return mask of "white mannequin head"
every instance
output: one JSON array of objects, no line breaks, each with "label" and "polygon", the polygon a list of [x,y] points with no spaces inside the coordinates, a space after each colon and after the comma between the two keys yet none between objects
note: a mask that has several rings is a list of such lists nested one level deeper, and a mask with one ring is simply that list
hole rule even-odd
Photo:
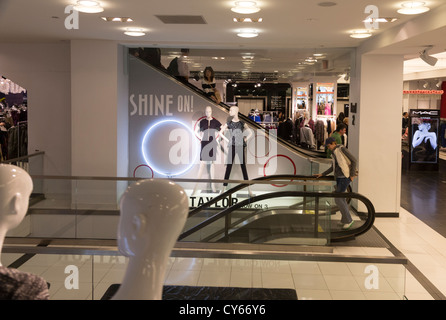
[{"label": "white mannequin head", "polygon": [[29,198],[33,189],[33,183],[31,178],[26,171],[16,166],[7,164],[0,164],[0,252],[7,232],[17,227],[21,223],[27,212],[29,203]]},{"label": "white mannequin head", "polygon": [[235,116],[238,115],[239,109],[238,107],[234,106],[232,106],[229,111],[229,115],[231,116]]},{"label": "white mannequin head", "polygon": [[162,291],[168,260],[179,235],[184,227],[188,212],[188,198],[184,190],[179,185],[167,180],[160,180],[149,179],[139,181],[128,187],[121,198],[120,205],[121,214],[118,227],[118,248],[123,255],[129,257],[129,261],[124,278],[119,289],[113,297],[114,300],[136,299],[141,300],[160,300],[162,296]]},{"label": "white mannequin head", "polygon": [[212,116],[212,107],[208,106],[207,106],[205,110],[205,114],[207,118],[211,118]]},{"label": "white mannequin head", "polygon": [[29,198],[33,189],[33,183],[31,178],[26,171],[16,166],[7,164],[0,164],[0,227],[9,230],[18,226],[21,222],[26,214],[27,210],[28,210]]},{"label": "white mannequin head", "polygon": [[118,246],[121,253],[126,256],[130,257],[137,256],[141,258],[144,256],[152,256],[167,250],[170,252],[184,226],[188,212],[188,199],[186,194],[180,186],[168,180],[162,180],[148,179],[139,181],[128,187],[120,201],[120,208],[121,214],[118,229]]}]

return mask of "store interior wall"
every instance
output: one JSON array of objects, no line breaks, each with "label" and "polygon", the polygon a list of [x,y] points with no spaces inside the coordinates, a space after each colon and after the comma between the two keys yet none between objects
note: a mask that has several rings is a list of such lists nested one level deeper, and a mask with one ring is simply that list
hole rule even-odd
[{"label": "store interior wall", "polygon": [[[45,152],[42,173],[42,168],[30,168],[31,172],[36,174],[57,175],[71,175],[71,120],[70,116],[71,105],[70,54],[70,45],[67,41],[57,43],[2,43],[0,47],[0,73],[28,90],[28,154],[32,154],[38,150]],[[58,180],[46,185],[46,190],[50,192],[58,192],[70,187],[67,181]]]}]

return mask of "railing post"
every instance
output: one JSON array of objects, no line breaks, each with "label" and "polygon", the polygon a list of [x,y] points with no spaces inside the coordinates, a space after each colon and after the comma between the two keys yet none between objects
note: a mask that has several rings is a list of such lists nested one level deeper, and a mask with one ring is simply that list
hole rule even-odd
[{"label": "railing post", "polygon": [[319,196],[316,196],[315,199],[315,225],[314,234],[315,238],[318,238],[318,234],[319,218]]}]

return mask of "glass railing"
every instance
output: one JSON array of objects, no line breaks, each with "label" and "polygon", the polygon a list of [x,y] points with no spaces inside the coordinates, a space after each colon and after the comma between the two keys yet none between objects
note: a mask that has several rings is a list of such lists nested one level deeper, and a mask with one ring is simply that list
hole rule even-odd
[{"label": "glass railing", "polygon": [[[213,251],[199,251],[175,248],[172,252],[165,274],[163,300],[182,300],[186,298],[181,295],[182,288],[199,291],[201,296],[188,295],[187,300],[202,299],[208,289],[221,290],[220,296],[239,288],[258,290],[269,290],[268,294],[274,294],[271,290],[278,290],[278,296],[274,299],[286,299],[291,296],[283,294],[294,293],[295,298],[302,300],[335,300],[348,299],[371,300],[406,300],[406,259],[386,256],[381,257],[343,256],[331,254],[286,251],[281,256],[275,251],[252,250],[241,259],[238,250],[219,248],[219,257]],[[121,254],[116,247],[107,242],[63,241],[54,240],[43,245],[37,241],[18,244],[5,243],[1,258],[4,266],[38,275],[46,281],[49,287],[49,300],[105,300],[111,298],[122,283],[129,264],[129,259]]]},{"label": "glass railing", "polygon": [[[341,256],[333,253],[334,238],[345,237],[350,239],[369,230],[373,224],[373,211],[365,198],[355,193],[333,194],[334,180],[330,178],[315,179],[311,176],[280,176],[264,177],[248,181],[222,180],[171,179],[183,187],[189,198],[189,217],[171,255],[164,286],[193,286],[248,287],[253,288],[266,287],[294,289],[299,299],[321,299],[311,294],[322,289],[319,280],[308,284],[308,272],[328,270],[333,262],[350,272],[344,278],[365,299],[385,297],[389,299],[405,299],[406,259],[389,255],[369,257],[363,256]],[[116,288],[122,282],[129,260],[118,251],[116,238],[119,219],[119,199],[128,186],[144,178],[80,177],[45,176],[40,174],[37,163],[28,168],[40,197],[30,202],[27,216],[17,228],[8,232],[1,257],[3,265],[38,274],[50,284],[50,299],[87,300],[105,299],[114,293]],[[354,228],[344,232],[335,224],[341,219],[335,203],[336,196],[351,199],[351,213],[355,221]],[[328,299],[338,299],[329,274],[320,276]],[[224,181],[229,183],[226,193],[206,192],[208,184],[213,183],[220,187]],[[221,266],[225,267],[225,282],[204,272],[208,267],[214,271]],[[291,271],[277,282],[263,275],[285,269]],[[357,212],[354,201],[364,203],[369,212]],[[311,173],[317,173],[324,170],[318,162]],[[192,194],[197,182],[202,192]]]},{"label": "glass railing", "polygon": [[[180,239],[182,241],[268,243],[324,245],[341,238],[351,238],[367,231],[373,225],[374,217],[373,205],[363,196],[350,192],[343,194],[333,193],[334,179],[329,177],[316,179],[310,176],[285,176],[263,177],[247,181],[231,180],[214,180],[170,179],[183,187],[189,198],[189,216]],[[34,184],[39,186],[40,198],[30,204],[25,221],[16,229],[7,234],[11,237],[88,239],[116,239],[119,219],[119,199],[129,185],[141,179],[137,178],[77,177],[61,177],[32,175]],[[361,202],[367,208],[366,212],[358,212],[352,203],[350,212],[356,223],[346,232],[338,225],[341,217],[334,199],[343,197]],[[211,183],[221,186],[224,181],[229,183],[228,191],[220,193],[202,192],[192,194],[196,184],[204,185]]]}]

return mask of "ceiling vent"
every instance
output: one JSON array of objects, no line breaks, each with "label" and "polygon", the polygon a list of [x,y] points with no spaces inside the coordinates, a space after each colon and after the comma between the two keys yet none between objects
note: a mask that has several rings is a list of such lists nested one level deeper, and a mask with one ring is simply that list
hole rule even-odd
[{"label": "ceiling vent", "polygon": [[157,18],[161,20],[164,24],[207,24],[203,17],[202,16],[190,15],[156,15]]}]

